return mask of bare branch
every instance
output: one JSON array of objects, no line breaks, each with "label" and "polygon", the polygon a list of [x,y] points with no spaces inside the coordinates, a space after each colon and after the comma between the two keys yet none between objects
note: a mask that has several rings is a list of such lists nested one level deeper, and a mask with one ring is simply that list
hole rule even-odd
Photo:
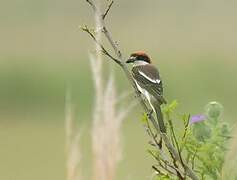
[{"label": "bare branch", "polygon": [[105,19],[112,6],[114,2],[115,1],[111,1],[106,10],[102,17],[102,19]]},{"label": "bare branch", "polygon": [[[102,31],[113,49],[117,57],[118,58],[115,58],[105,49],[103,45],[98,42],[94,35],[90,31],[87,27],[82,29],[82,30],[86,32],[92,37],[96,44],[100,46],[103,53],[110,58],[120,66],[124,72],[128,80],[134,89],[137,96],[142,107],[148,115],[150,111],[145,102],[141,97],[139,90],[138,90],[134,81],[127,66],[124,62],[122,56],[122,54],[117,45],[116,41],[113,40],[111,34],[106,27],[103,16],[97,9],[96,5],[93,0],[86,0],[90,5],[94,11],[94,12],[100,19],[102,27]],[[185,171],[185,175],[186,173],[190,178],[194,180],[198,180],[198,178],[195,174],[189,167],[188,165],[184,163],[180,157],[179,152],[174,148],[170,142],[169,138],[168,138],[166,133],[161,133],[160,130],[159,126],[157,122],[153,116],[151,115],[149,118],[157,132],[158,132],[164,141],[166,147],[172,155],[175,160],[181,163]],[[104,14],[106,17],[111,7],[108,7],[105,14]]]},{"label": "bare branch", "polygon": [[95,5],[93,1],[89,0],[86,0],[91,6],[95,12],[97,10]]},{"label": "bare branch", "polygon": [[112,56],[104,47],[96,38],[95,36],[87,26],[85,26],[81,28],[84,32],[88,33],[92,39],[93,39],[96,44],[100,46],[101,49],[103,54],[107,56],[116,62],[116,63],[121,64],[121,61]]},{"label": "bare branch", "polygon": [[118,49],[116,41],[113,40],[112,37],[111,33],[109,32],[104,24],[104,20],[103,23],[104,27],[103,25],[103,31],[107,39],[113,48],[115,52],[115,53],[122,62],[122,54],[120,50]]}]

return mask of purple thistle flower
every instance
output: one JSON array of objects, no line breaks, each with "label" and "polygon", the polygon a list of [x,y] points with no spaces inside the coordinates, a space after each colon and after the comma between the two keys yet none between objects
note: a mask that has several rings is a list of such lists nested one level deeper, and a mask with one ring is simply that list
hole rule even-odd
[{"label": "purple thistle flower", "polygon": [[195,115],[191,116],[189,123],[192,124],[200,122],[206,120],[206,116],[202,114],[198,114],[200,115]]}]

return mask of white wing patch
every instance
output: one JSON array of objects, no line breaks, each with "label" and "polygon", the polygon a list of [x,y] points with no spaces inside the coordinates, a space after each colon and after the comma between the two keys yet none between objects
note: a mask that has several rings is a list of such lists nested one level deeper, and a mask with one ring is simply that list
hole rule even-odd
[{"label": "white wing patch", "polygon": [[150,81],[154,83],[158,83],[158,84],[162,81],[159,79],[153,79],[145,74],[144,72],[138,71],[140,74]]}]

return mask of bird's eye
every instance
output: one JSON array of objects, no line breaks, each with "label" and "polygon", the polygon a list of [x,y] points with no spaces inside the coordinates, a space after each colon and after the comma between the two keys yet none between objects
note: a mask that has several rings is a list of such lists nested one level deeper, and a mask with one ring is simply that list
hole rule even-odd
[{"label": "bird's eye", "polygon": [[142,57],[141,56],[137,56],[136,59],[137,60],[142,60]]},{"label": "bird's eye", "polygon": [[139,60],[144,60],[144,56],[137,56],[136,59]]}]

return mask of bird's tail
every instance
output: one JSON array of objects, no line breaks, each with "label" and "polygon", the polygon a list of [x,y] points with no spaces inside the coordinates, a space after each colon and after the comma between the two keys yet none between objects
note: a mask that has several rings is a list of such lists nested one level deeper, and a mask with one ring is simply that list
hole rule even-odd
[{"label": "bird's tail", "polygon": [[156,112],[157,119],[160,130],[162,133],[166,133],[166,128],[164,122],[163,115],[161,110],[161,106],[159,102],[157,100],[153,105]]}]

